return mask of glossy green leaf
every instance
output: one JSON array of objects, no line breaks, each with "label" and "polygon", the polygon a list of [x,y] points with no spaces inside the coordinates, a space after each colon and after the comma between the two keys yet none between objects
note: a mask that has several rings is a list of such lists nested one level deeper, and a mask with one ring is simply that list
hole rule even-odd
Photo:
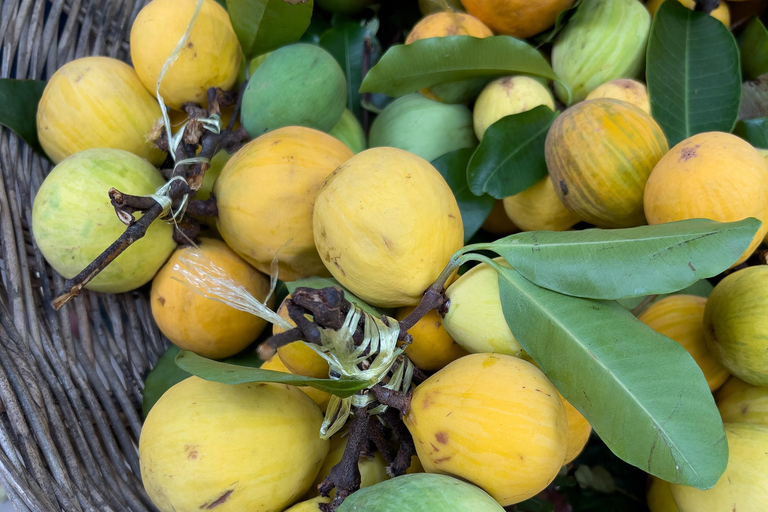
[{"label": "glossy green leaf", "polygon": [[313,9],[313,0],[227,0],[227,7],[233,27],[246,57],[250,58],[275,49],[281,46],[298,41],[309,27]]},{"label": "glossy green leaf", "polygon": [[311,277],[309,278],[301,279],[291,282],[285,283],[289,293],[293,293],[296,288],[301,287],[316,289],[320,289],[334,286],[339,288],[344,291],[345,298],[361,307],[366,312],[375,316],[380,317],[383,315],[391,316],[395,315],[395,309],[376,308],[371,306],[355,295],[333,278],[319,277]]},{"label": "glossy green leaf", "polygon": [[739,39],[740,52],[741,56],[741,67],[745,80],[753,80],[765,73],[768,73],[768,32],[764,24],[759,18],[755,17],[742,33]]},{"label": "glossy green leaf", "polygon": [[768,149],[768,117],[763,117],[763,118],[743,120],[738,122],[733,132],[736,135],[744,139],[757,148]]},{"label": "glossy green leaf", "polygon": [[570,7],[562,11],[557,15],[554,26],[548,31],[538,35],[533,38],[533,42],[536,43],[536,47],[538,48],[548,43],[550,43],[565,26],[570,19],[575,13],[579,6],[583,3],[582,0],[576,0]]},{"label": "glossy green leaf", "polygon": [[487,193],[498,200],[522,192],[548,175],[545,157],[545,144],[547,133],[557,114],[543,105],[528,111],[503,117],[488,127],[481,142],[467,166],[467,181],[472,192],[476,195]]},{"label": "glossy green leaf", "polygon": [[467,181],[467,165],[474,151],[474,148],[465,148],[445,154],[431,163],[441,174],[448,184],[455,196],[460,210],[464,229],[464,240],[466,244],[481,227],[492,210],[495,203],[494,198],[487,194],[476,195],[470,191]]},{"label": "glossy green leaf", "polygon": [[40,154],[45,155],[37,137],[36,117],[38,105],[46,85],[46,81],[30,80],[0,79],[0,124],[12,130],[32,148]]},{"label": "glossy green leaf", "polygon": [[708,385],[696,362],[681,345],[652,330],[615,302],[570,297],[536,286],[514,270],[496,265],[499,276],[500,296],[505,317],[516,339],[541,368],[566,399],[583,414],[600,437],[618,457],[664,480],[703,489],[713,486],[724,472],[728,458],[728,448],[721,419]]},{"label": "glossy green leaf", "polygon": [[177,346],[171,345],[159,359],[153,369],[150,371],[145,380],[143,392],[142,411],[145,418],[151,409],[164,393],[174,385],[189,377],[191,374],[183,370],[175,364],[175,358],[178,354],[180,350]]},{"label": "glossy green leaf", "polygon": [[331,28],[331,23],[326,17],[325,13],[319,9],[315,9],[307,29],[299,40],[306,43],[318,45],[321,37],[325,32]]},{"label": "glossy green leaf", "polygon": [[569,295],[599,299],[615,299],[673,292],[684,288],[701,279],[717,275],[731,266],[748,247],[761,224],[754,217],[737,222],[721,223],[706,219],[693,219],[651,226],[609,230],[593,229],[559,232],[524,232],[511,235],[490,244],[477,244],[474,248],[491,250],[501,256],[524,276],[540,286]]},{"label": "glossy green leaf", "polygon": [[705,13],[689,10],[677,2],[664,2],[654,17],[647,50],[646,78],[652,114],[667,136],[670,147],[695,134],[712,131],[731,132],[738,116],[741,88],[741,73],[738,47],[733,36],[723,24]]},{"label": "glossy green leaf", "polygon": [[238,384],[252,382],[272,382],[298,386],[309,386],[342,397],[350,396],[372,384],[367,382],[347,380],[317,379],[294,374],[237,365],[205,358],[188,351],[183,350],[175,358],[176,364],[183,370],[206,380],[228,384]]}]

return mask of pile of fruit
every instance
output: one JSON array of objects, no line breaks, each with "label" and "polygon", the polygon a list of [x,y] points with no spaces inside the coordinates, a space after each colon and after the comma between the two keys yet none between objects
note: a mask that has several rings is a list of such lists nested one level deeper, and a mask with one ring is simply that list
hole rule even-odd
[{"label": "pile of fruit", "polygon": [[758,17],[743,16],[735,39],[727,2],[608,0],[426,0],[376,4],[367,0],[152,0],[138,14],[130,34],[131,65],[103,56],[70,61],[53,75],[39,100],[36,122],[38,142],[54,165],[34,199],[32,230],[36,245],[56,272],[68,279],[56,308],[83,289],[120,294],[148,286],[153,318],[173,346],[146,380],[144,425],[139,446],[143,486],[159,511],[356,511],[645,510],[644,495],[622,503],[617,481],[603,465],[577,462],[590,439],[638,470],[651,512],[755,512],[768,510],[768,251],[768,146],[768,86],[768,33]]}]

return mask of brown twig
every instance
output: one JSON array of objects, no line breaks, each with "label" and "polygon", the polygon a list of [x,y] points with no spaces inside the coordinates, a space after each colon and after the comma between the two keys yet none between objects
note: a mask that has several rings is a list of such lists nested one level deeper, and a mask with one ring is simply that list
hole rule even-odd
[{"label": "brown twig", "polygon": [[365,407],[355,407],[348,440],[340,462],[333,467],[326,478],[317,488],[322,496],[329,496],[334,487],[336,491],[332,503],[319,505],[324,512],[334,512],[339,507],[346,497],[360,488],[361,477],[358,464],[361,452],[368,447],[368,435],[369,416]]},{"label": "brown twig", "polygon": [[714,10],[720,6],[720,0],[695,0],[695,6],[694,10],[699,12],[710,13]]}]

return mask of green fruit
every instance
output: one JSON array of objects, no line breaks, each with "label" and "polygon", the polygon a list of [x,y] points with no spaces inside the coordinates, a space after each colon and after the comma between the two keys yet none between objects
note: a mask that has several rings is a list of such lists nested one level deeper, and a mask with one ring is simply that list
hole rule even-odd
[{"label": "green fruit", "polygon": [[353,113],[345,108],[343,115],[335,126],[330,130],[329,134],[333,136],[342,142],[356,154],[366,149],[366,141],[365,134],[361,125]]},{"label": "green fruit", "polygon": [[405,150],[431,161],[448,152],[477,145],[477,140],[474,133],[472,113],[465,105],[446,104],[428,99],[417,92],[399,98],[387,106],[372,124],[369,137],[369,147],[393,147]]},{"label": "green fruit", "polygon": [[[114,187],[121,192],[133,195],[151,195],[166,182],[157,169],[144,159],[126,151],[115,149],[91,149],[77,153],[58,164],[45,179],[34,200],[32,216],[32,229],[35,240],[48,263],[65,278],[73,278],[106,249],[125,231],[126,227],[117,217],[108,195],[109,190]],[[156,220],[150,226],[145,236],[129,247],[85,287],[98,292],[120,293],[136,289],[151,280],[175,248],[170,224]]]},{"label": "green fruit", "polygon": [[[589,0],[582,4],[556,39],[552,51],[552,68],[572,92],[571,104],[581,101],[594,89],[606,82],[619,78],[633,78],[638,76],[644,67],[646,46],[650,30],[651,17],[644,5],[636,0]],[[561,84],[555,82],[555,93],[561,101],[567,102],[567,91]]]},{"label": "green fruit", "polygon": [[418,473],[400,476],[358,491],[348,496],[339,508],[338,512],[364,511],[370,512],[503,512],[503,508],[489,495],[476,486],[448,476],[435,474]]},{"label": "green fruit", "polygon": [[250,136],[254,138],[266,132],[287,126],[304,126],[327,132],[333,128],[341,117],[346,105],[346,80],[343,71],[333,56],[318,46],[299,43],[283,47],[270,53],[251,76],[243,96],[241,121]]}]

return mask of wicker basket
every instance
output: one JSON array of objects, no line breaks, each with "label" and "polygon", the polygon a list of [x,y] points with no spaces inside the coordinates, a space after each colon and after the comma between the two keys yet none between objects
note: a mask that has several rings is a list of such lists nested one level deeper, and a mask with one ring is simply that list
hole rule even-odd
[{"label": "wicker basket", "polygon": [[[0,362],[0,479],[17,511],[49,512],[60,511],[138,511],[155,510],[141,486],[137,446],[142,422],[140,410],[143,379],[167,344],[152,321],[146,291],[114,296],[86,292],[56,313],[49,305],[53,295],[64,282],[45,262],[29,234],[32,200],[51,164],[36,154],[11,132],[0,127]],[[0,0],[0,78],[46,79],[65,62],[88,55],[104,55],[128,60],[128,37],[132,21],[147,0]]]}]

